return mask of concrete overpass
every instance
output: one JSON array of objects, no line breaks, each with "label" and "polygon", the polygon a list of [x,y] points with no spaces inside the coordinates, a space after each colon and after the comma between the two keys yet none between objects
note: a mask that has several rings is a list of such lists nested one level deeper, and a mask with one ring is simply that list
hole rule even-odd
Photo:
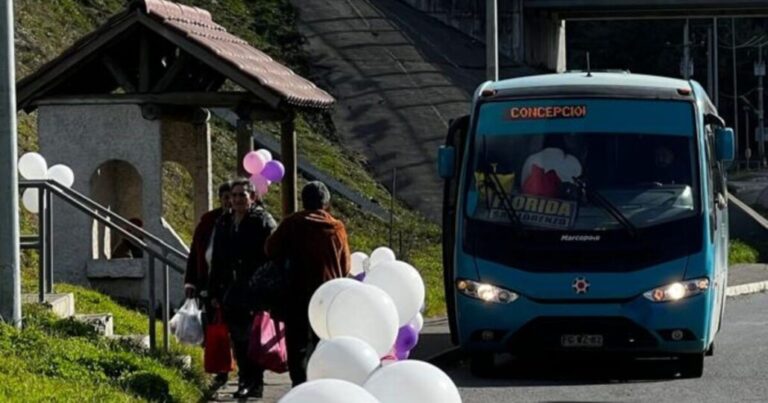
[{"label": "concrete overpass", "polygon": [[583,19],[633,19],[648,18],[652,19],[675,18],[745,17],[756,17],[768,15],[768,1],[764,0],[523,0],[523,7],[527,13],[544,13],[564,20]]},{"label": "concrete overpass", "polygon": [[[565,70],[565,20],[629,19],[667,19],[733,17],[755,17],[768,16],[768,0],[497,0],[499,9],[499,49],[518,64],[560,71]],[[485,1],[469,0],[400,0],[480,40],[485,41]]]}]

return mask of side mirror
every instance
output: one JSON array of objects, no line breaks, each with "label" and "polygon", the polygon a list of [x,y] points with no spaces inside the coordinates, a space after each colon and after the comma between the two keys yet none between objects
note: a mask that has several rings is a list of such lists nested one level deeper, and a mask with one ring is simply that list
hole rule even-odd
[{"label": "side mirror", "polygon": [[455,164],[455,148],[451,146],[444,146],[440,146],[438,153],[438,172],[440,177],[447,180],[454,176]]},{"label": "side mirror", "polygon": [[717,128],[715,131],[715,149],[716,158],[720,161],[733,161],[735,152],[734,141],[734,133],[732,128]]}]

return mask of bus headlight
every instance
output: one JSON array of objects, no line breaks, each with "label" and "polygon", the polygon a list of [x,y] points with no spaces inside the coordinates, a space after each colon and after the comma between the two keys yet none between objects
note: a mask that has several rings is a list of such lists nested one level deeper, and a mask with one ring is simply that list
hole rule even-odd
[{"label": "bus headlight", "polygon": [[707,277],[672,283],[662,287],[659,287],[644,293],[643,296],[647,299],[654,302],[666,302],[675,301],[702,293],[709,288],[710,281]]},{"label": "bus headlight", "polygon": [[487,302],[491,302],[504,304],[514,302],[519,296],[515,292],[493,285],[465,279],[460,279],[456,281],[456,287],[459,292],[467,296]]}]

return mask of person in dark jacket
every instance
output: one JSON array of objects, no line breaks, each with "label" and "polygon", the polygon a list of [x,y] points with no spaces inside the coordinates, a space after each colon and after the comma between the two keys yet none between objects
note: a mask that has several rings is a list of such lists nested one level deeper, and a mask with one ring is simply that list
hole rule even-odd
[{"label": "person in dark jacket", "polygon": [[276,226],[274,219],[262,206],[251,183],[246,179],[240,179],[233,182],[231,190],[232,204],[232,212],[222,215],[216,225],[214,240],[212,268],[210,279],[209,293],[213,309],[222,309],[230,331],[230,335],[238,367],[238,390],[235,394],[235,398],[261,397],[263,393],[263,370],[248,359],[248,346],[251,334],[254,312],[250,309],[235,305],[228,306],[225,300],[226,293],[248,283],[255,269],[267,261],[264,249],[265,242]]},{"label": "person in dark jacket", "polygon": [[267,241],[266,250],[268,256],[278,261],[287,261],[290,273],[286,294],[290,296],[285,316],[286,343],[290,376],[294,387],[306,381],[306,368],[308,359],[317,343],[318,339],[311,329],[307,313],[310,299],[314,292],[326,281],[347,276],[350,269],[350,254],[345,225],[330,214],[330,192],[322,182],[314,181],[308,183],[302,190],[301,196],[304,209],[285,218],[277,229]]},{"label": "person in dark jacket", "polygon": [[[126,238],[123,238],[111,253],[111,258],[116,259],[120,258],[135,259],[143,258],[143,249],[140,247],[134,244]],[[135,217],[128,220],[130,223],[139,228],[143,228],[143,221],[140,219]],[[135,230],[131,227],[126,227],[126,230],[134,236],[141,239],[142,235],[139,231]]]}]

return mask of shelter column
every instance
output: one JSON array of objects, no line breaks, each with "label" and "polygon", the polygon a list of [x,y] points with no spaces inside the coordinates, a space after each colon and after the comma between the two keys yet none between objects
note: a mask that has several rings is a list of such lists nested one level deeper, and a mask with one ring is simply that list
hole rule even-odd
[{"label": "shelter column", "polygon": [[282,161],[285,168],[285,175],[281,186],[282,192],[282,205],[284,217],[292,213],[297,211],[296,188],[297,190],[297,153],[295,127],[295,115],[289,112],[287,118],[281,122],[281,151]]},{"label": "shelter column", "polygon": [[244,156],[249,152],[253,150],[252,127],[252,121],[248,118],[239,117],[237,121],[237,169],[236,171],[239,176],[248,177],[250,176],[245,170],[242,163]]}]

